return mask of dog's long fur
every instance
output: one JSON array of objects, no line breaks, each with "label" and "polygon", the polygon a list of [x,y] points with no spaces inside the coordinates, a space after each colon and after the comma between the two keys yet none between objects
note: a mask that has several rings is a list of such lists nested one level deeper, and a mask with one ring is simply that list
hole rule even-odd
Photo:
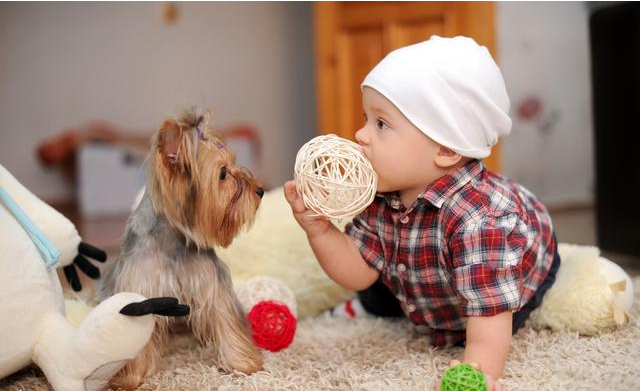
[{"label": "dog's long fur", "polygon": [[[235,156],[206,125],[205,116],[195,110],[183,113],[177,120],[166,120],[154,137],[149,157],[149,180],[142,201],[129,218],[119,257],[98,284],[96,299],[100,301],[118,292],[127,291],[139,293],[148,297],[169,296],[178,298],[192,308],[186,323],[201,343],[210,346],[216,353],[218,365],[222,370],[250,373],[262,368],[262,355],[252,342],[248,326],[242,310],[233,290],[229,270],[212,249],[213,245],[228,246],[244,225],[251,224],[263,192],[248,170],[235,166]],[[112,385],[128,389],[136,388],[156,369],[171,331],[173,319],[157,317],[157,325],[152,338],[141,354],[129,363],[112,381]]]}]

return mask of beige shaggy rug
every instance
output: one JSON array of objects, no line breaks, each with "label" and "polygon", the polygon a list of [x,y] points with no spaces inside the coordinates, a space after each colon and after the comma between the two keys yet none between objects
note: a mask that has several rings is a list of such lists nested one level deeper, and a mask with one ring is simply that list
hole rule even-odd
[{"label": "beige shaggy rug", "polygon": [[[178,391],[241,390],[374,390],[431,391],[436,377],[441,375],[451,359],[462,357],[462,348],[433,349],[429,345],[429,337],[405,320],[362,319],[355,321],[340,319],[324,320],[319,314],[351,294],[330,281],[314,258],[303,231],[297,225],[279,187],[265,194],[253,228],[239,236],[228,249],[219,249],[218,254],[230,267],[236,284],[255,276],[271,276],[279,279],[288,285],[295,294],[300,321],[294,342],[288,349],[278,353],[265,353],[265,370],[250,376],[220,373],[215,367],[211,354],[187,337],[176,338],[158,373],[147,380],[140,390]],[[557,390],[640,391],[640,277],[633,281],[637,290],[630,323],[621,329],[595,337],[583,337],[567,332],[538,331],[528,328],[520,331],[514,338],[503,381],[505,391],[514,390],[532,391]],[[37,367],[31,367],[0,381],[0,391],[49,391],[50,387]]]},{"label": "beige shaggy rug", "polygon": [[[139,390],[196,391],[223,390],[228,391],[247,390],[432,390],[433,381],[446,367],[449,360],[462,354],[462,348],[432,349],[428,343],[428,337],[407,321],[391,321],[380,319],[362,319],[355,321],[343,319],[324,319],[320,316],[301,320],[294,342],[288,349],[278,353],[266,353],[266,361],[264,370],[250,376],[220,373],[214,368],[211,354],[186,337],[177,338],[172,347],[173,351],[166,358],[159,373],[150,378]],[[503,380],[504,390],[640,390],[640,288],[636,294],[631,323],[621,329],[595,337],[583,337],[567,332],[538,331],[528,328],[521,330],[514,338]],[[0,381],[0,391],[32,390],[50,391],[50,387],[37,368],[31,367]],[[634,285],[640,287],[640,278],[635,278]]]}]

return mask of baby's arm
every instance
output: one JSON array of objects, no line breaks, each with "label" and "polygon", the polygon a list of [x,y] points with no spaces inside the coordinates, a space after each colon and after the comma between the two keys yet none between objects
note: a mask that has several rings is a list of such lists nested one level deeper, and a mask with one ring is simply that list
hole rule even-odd
[{"label": "baby's arm", "polygon": [[331,279],[348,290],[362,290],[371,286],[378,278],[379,272],[371,267],[365,262],[353,240],[347,235],[339,230],[332,224],[324,234],[315,236],[308,236],[309,242],[317,259],[324,270]]},{"label": "baby's arm", "polygon": [[506,311],[495,315],[484,317],[477,316],[469,317],[467,322],[466,341],[466,346],[463,361],[478,363],[483,372],[489,375],[494,379],[498,379],[501,377],[505,362],[510,349],[512,332],[512,311]]},{"label": "baby's arm", "polygon": [[354,241],[325,218],[320,216],[314,216],[313,212],[307,209],[302,199],[297,193],[294,181],[288,181],[284,187],[285,196],[291,207],[295,218],[306,233],[312,249],[320,265],[331,279],[345,288],[352,290],[362,290],[372,285],[379,276],[379,272],[371,267],[366,263]]},{"label": "baby's arm", "polygon": [[525,224],[520,224],[520,217],[513,212],[499,217],[491,216],[487,219],[470,220],[468,224],[461,226],[449,240],[453,268],[451,272],[452,283],[463,304],[463,313],[467,314],[466,345],[463,361],[468,362],[477,362],[484,373],[495,379],[501,378],[505,362],[510,349],[512,330],[512,311],[518,309],[521,302],[521,291],[523,280],[521,267],[527,235]]}]

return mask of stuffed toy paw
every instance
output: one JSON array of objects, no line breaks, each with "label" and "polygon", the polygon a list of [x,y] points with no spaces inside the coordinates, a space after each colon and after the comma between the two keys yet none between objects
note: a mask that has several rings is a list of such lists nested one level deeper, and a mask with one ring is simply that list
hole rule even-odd
[{"label": "stuffed toy paw", "polygon": [[[189,314],[189,307],[180,303],[174,298],[157,298],[147,299],[139,294],[126,292],[111,296],[89,312],[85,319],[76,327],[59,312],[50,311],[43,316],[38,327],[30,329],[18,321],[13,329],[13,337],[19,332],[18,327],[22,327],[23,338],[21,343],[10,343],[0,348],[0,377],[3,377],[33,362],[41,368],[55,391],[97,391],[107,388],[109,380],[130,360],[136,357],[150,339],[155,325],[154,314],[168,316],[184,316]],[[3,332],[12,332],[6,329],[0,332],[0,336],[5,340]]]}]

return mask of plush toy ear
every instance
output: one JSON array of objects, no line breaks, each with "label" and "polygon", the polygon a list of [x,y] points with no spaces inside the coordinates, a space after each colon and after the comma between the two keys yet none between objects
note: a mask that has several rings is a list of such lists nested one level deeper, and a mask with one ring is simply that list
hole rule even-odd
[{"label": "plush toy ear", "polygon": [[182,130],[176,122],[172,120],[165,120],[159,134],[159,150],[162,155],[164,164],[170,168],[174,168],[178,165],[179,159],[179,150],[181,142]]}]

